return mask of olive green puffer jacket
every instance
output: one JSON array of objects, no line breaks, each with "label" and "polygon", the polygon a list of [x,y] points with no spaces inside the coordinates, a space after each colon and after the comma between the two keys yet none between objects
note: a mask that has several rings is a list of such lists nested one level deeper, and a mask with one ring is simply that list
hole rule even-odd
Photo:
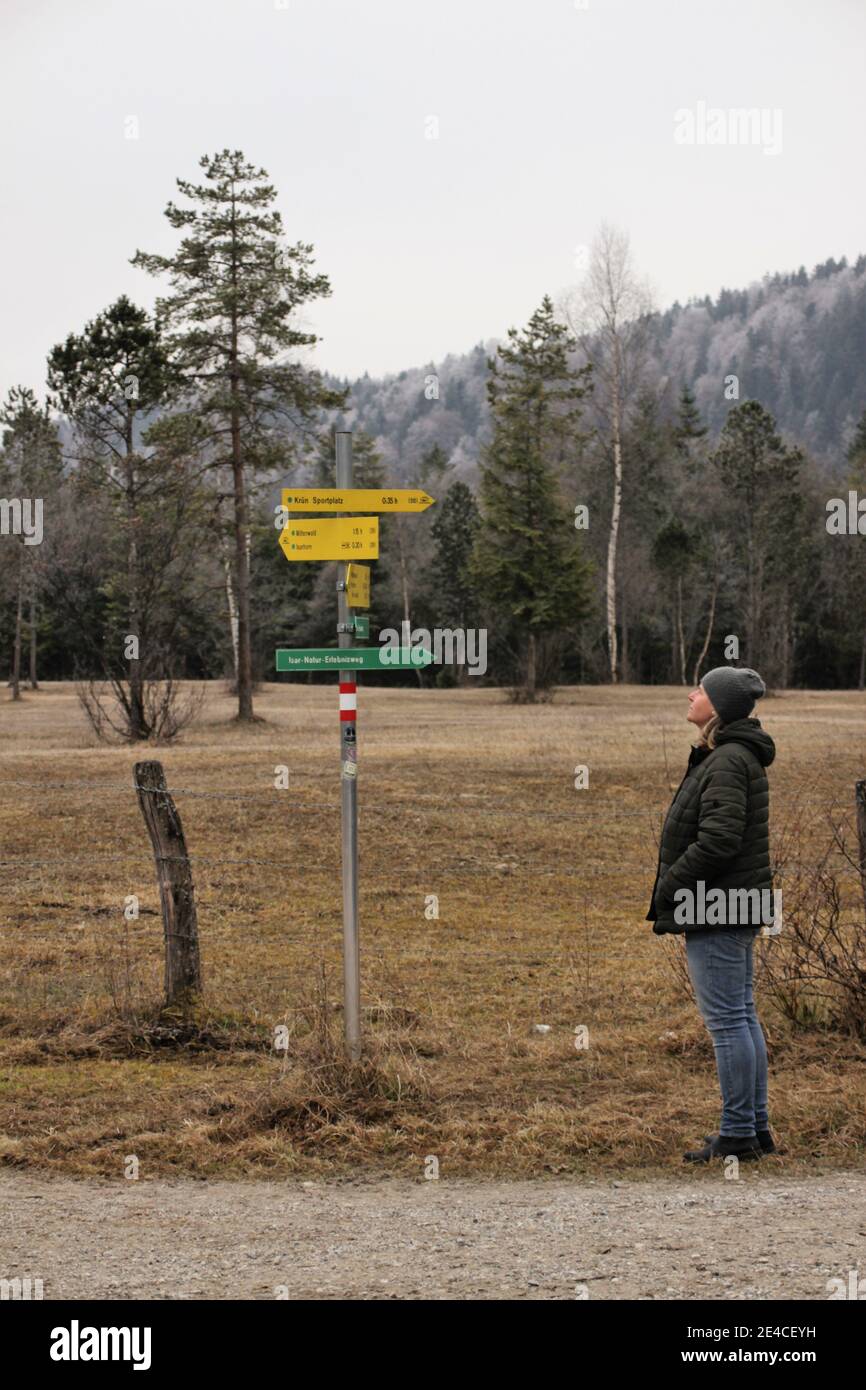
[{"label": "olive green puffer jacket", "polygon": [[[655,934],[738,929],[753,931],[765,918],[760,915],[768,900],[759,890],[767,890],[772,901],[772,880],[769,852],[769,790],[766,769],[775,758],[775,745],[756,718],[744,718],[719,728],[714,750],[696,747],[692,749],[686,774],[672,802],[662,830],[658,868],[647,920],[653,921]],[[732,899],[728,890],[757,889],[759,894],[738,894],[738,920],[729,908],[721,922],[703,922],[699,903],[714,889],[724,889],[726,904]],[[682,888],[694,894],[698,912],[685,917],[673,895]]]}]

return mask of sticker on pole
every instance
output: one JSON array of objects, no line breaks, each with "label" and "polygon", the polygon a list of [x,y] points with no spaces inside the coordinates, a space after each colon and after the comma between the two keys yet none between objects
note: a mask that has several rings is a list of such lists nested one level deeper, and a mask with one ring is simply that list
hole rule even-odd
[{"label": "sticker on pole", "polygon": [[347,599],[350,607],[362,607],[366,608],[370,606],[370,567],[355,563],[350,563],[347,572],[346,585]]}]

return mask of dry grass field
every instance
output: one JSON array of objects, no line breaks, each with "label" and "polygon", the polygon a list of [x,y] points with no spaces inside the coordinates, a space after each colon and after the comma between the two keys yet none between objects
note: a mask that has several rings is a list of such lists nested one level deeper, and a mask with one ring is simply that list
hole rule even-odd
[{"label": "dry grass field", "polygon": [[[362,995],[367,1053],[354,1070],[341,1064],[339,789],[335,687],[267,684],[257,696],[260,724],[240,730],[228,695],[215,683],[198,721],[176,746],[140,751],[96,745],[69,685],[50,685],[0,709],[0,1162],[69,1173],[118,1176],[128,1155],[137,1155],[142,1177],[367,1173],[418,1176],[430,1154],[447,1176],[654,1175],[681,1168],[681,1151],[718,1125],[719,1104],[712,1049],[683,977],[683,938],[657,938],[646,921],[661,817],[683,772],[692,733],[681,688],[570,688],[536,709],[514,706],[494,690],[427,691],[359,689]],[[797,1173],[862,1166],[866,1144],[866,1044],[833,1029],[795,1028],[759,987],[759,1007],[770,1045],[770,1119],[786,1150],[760,1167]],[[849,809],[866,761],[864,694],[800,692],[765,698],[757,712],[779,748],[770,776],[775,833],[798,797],[808,853],[823,850],[829,806]],[[163,943],[153,859],[131,782],[137,757],[160,757],[181,812],[195,876],[206,993],[192,1028],[159,1015]],[[590,790],[574,789],[575,765],[590,766]],[[289,1027],[288,1052],[273,1050],[274,1028]],[[273,787],[278,764],[290,768],[288,791]],[[781,949],[779,939],[758,939],[756,957]],[[125,921],[124,900],[140,898],[139,919]],[[437,894],[439,919],[427,919],[424,903]],[[589,1029],[589,1047],[575,1048],[577,1027]]]}]

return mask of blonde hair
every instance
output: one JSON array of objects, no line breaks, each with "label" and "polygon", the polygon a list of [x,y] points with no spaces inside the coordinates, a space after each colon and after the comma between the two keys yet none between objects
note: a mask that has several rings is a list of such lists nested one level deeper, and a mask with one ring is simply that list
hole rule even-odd
[{"label": "blonde hair", "polygon": [[718,714],[714,714],[701,729],[697,747],[706,747],[711,750],[715,748],[717,736],[724,726],[722,719]]}]

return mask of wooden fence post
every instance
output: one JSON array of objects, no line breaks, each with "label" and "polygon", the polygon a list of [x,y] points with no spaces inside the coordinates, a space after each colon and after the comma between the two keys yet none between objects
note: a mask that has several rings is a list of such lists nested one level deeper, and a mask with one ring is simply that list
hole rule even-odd
[{"label": "wooden fence post", "polygon": [[180,816],[166,785],[163,767],[159,761],[147,761],[134,764],[134,777],[139,803],[153,846],[160,892],[165,944],[165,998],[168,1005],[187,1003],[202,987],[201,969],[193,881]]},{"label": "wooden fence post", "polygon": [[855,785],[855,800],[857,816],[857,830],[859,850],[859,866],[864,902],[864,909],[866,909],[866,780],[860,780]]}]

